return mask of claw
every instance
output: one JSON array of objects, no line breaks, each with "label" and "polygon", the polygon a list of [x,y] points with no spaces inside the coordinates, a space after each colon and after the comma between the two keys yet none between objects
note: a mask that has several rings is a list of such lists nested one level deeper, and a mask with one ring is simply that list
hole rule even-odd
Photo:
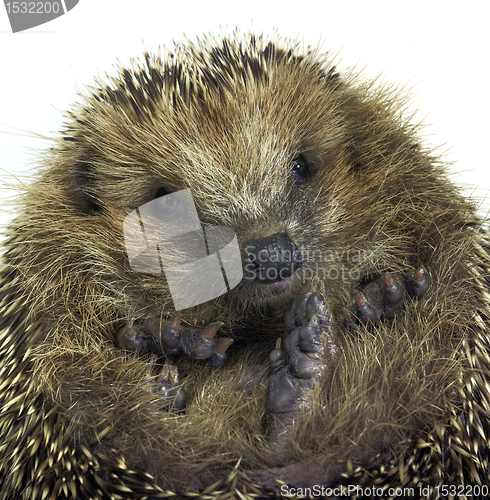
[{"label": "claw", "polygon": [[166,362],[157,377],[157,381],[161,383],[162,382],[167,382],[173,385],[179,385],[178,372],[177,367],[167,362]]},{"label": "claw", "polygon": [[404,297],[404,292],[402,284],[394,280],[390,273],[387,272],[383,277],[383,279],[385,286],[385,292],[386,302],[391,305],[398,304],[403,301]]},{"label": "claw", "polygon": [[125,327],[121,329],[118,333],[118,339],[124,339],[125,342],[132,342],[136,337],[136,332],[132,326],[125,326]]},{"label": "claw", "polygon": [[386,289],[390,289],[393,288],[394,284],[394,281],[390,273],[388,272],[386,272],[383,277],[383,279],[385,286]]},{"label": "claw", "polygon": [[375,323],[379,320],[380,316],[379,311],[374,307],[370,304],[362,292],[356,291],[354,294],[354,299],[359,313],[360,319],[364,322],[369,323],[367,322]]},{"label": "claw", "polygon": [[169,325],[161,327],[160,334],[161,344],[164,352],[168,355],[176,355],[180,352],[178,348],[180,340],[180,331],[181,319],[180,315],[175,315],[172,319]]},{"label": "claw", "polygon": [[204,328],[203,329],[201,334],[202,338],[206,339],[207,340],[212,340],[221,326],[225,323],[221,322],[215,322],[208,325]]},{"label": "claw", "polygon": [[119,330],[117,334],[117,344],[121,349],[140,352],[144,354],[148,352],[146,342],[142,339],[140,334],[136,330],[133,326],[126,326]]},{"label": "claw", "polygon": [[218,368],[222,367],[226,360],[226,351],[230,346],[233,342],[233,340],[229,338],[224,337],[219,339],[218,339],[214,345],[214,353],[210,357],[206,358],[205,363],[209,366],[214,368]]},{"label": "claw", "polygon": [[233,342],[233,340],[229,338],[219,338],[215,344],[215,351],[219,354],[224,354]]},{"label": "claw", "polygon": [[408,276],[407,285],[408,290],[411,296],[415,298],[421,298],[429,288],[429,281],[427,276],[423,268],[418,268]]},{"label": "claw", "polygon": [[356,291],[354,294],[354,299],[358,308],[361,309],[365,308],[368,303],[367,304],[367,300],[364,295],[360,291]]},{"label": "claw", "polygon": [[172,319],[170,325],[170,329],[173,330],[178,331],[180,328],[181,320],[181,316],[177,314]]}]

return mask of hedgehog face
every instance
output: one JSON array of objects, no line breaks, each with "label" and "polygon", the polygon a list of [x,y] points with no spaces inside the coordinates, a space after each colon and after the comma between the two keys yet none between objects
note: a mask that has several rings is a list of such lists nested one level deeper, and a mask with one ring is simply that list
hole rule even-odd
[{"label": "hedgehog face", "polygon": [[[165,61],[146,56],[146,67],[124,72],[109,86],[102,86],[91,98],[92,106],[81,109],[76,116],[78,125],[69,130],[68,143],[77,159],[74,163],[74,199],[80,211],[104,221],[108,230],[121,227],[125,216],[132,210],[160,196],[190,188],[202,224],[232,227],[238,237],[245,279],[233,292],[218,300],[219,307],[245,310],[282,309],[287,301],[315,282],[321,283],[344,299],[358,280],[383,269],[388,258],[392,270],[399,270],[391,248],[401,249],[400,264],[409,252],[405,234],[387,226],[399,194],[389,191],[406,174],[395,167],[399,159],[389,160],[400,151],[411,151],[405,145],[393,144],[390,133],[400,142],[400,125],[387,120],[380,107],[349,92],[331,68],[319,66],[316,56],[295,57],[270,45],[244,53],[239,47],[224,46],[221,52],[179,54]],[[134,276],[125,263],[116,265],[124,271],[120,290],[150,290],[151,300],[168,305],[168,290],[160,277]],[[373,204],[366,201],[366,182],[387,202]],[[119,253],[125,250],[121,230]],[[376,243],[382,235],[383,245]]]}]

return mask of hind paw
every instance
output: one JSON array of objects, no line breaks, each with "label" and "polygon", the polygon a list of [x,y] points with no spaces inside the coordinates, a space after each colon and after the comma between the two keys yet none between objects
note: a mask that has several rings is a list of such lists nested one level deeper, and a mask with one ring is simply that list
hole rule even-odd
[{"label": "hind paw", "polygon": [[269,378],[267,396],[268,412],[270,416],[270,432],[271,444],[275,447],[282,447],[287,441],[288,429],[292,424],[300,409],[308,404],[308,395],[317,381],[324,380],[331,375],[335,366],[338,351],[335,327],[327,310],[324,298],[320,293],[306,293],[291,301],[285,312],[286,331],[290,332],[285,342],[285,349],[287,356],[282,349],[276,348],[270,353],[271,369],[271,374]]},{"label": "hind paw", "polygon": [[179,382],[177,368],[173,365],[167,362],[163,366],[155,377],[153,374],[157,369],[157,356],[152,354],[148,368],[149,386],[149,391],[155,398],[154,403],[160,411],[166,411],[178,413],[185,409],[186,405],[186,396],[184,388]]},{"label": "hind paw", "polygon": [[117,332],[117,346],[123,349],[137,351],[143,354],[153,353],[159,356],[172,356],[183,354],[194,360],[199,360],[213,367],[217,368],[223,365],[226,358],[226,351],[233,341],[228,338],[214,338],[222,323],[218,322],[212,323],[203,328],[182,326],[180,317],[176,316],[171,321],[165,321],[158,319],[151,319],[144,322],[136,323],[131,326],[125,326]]},{"label": "hind paw", "polygon": [[419,268],[405,275],[398,273],[386,273],[382,276],[370,282],[354,292],[354,305],[343,309],[343,313],[346,327],[351,330],[357,330],[362,324],[373,325],[384,319],[392,319],[396,313],[403,309],[408,298],[421,298],[429,288],[429,281],[427,275],[423,269]]}]

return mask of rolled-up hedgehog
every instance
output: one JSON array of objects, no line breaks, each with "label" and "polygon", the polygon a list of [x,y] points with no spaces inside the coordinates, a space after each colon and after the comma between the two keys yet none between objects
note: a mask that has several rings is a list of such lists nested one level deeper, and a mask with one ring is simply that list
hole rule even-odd
[{"label": "rolled-up hedgehog", "polygon": [[[207,498],[267,498],[281,495],[394,496],[398,488],[412,488],[414,498],[444,495],[442,487],[462,488],[458,496],[484,494],[490,482],[488,437],[490,430],[489,246],[474,204],[447,180],[445,167],[420,140],[417,126],[403,120],[403,100],[358,76],[340,75],[327,57],[312,49],[301,50],[292,42],[237,36],[181,46],[163,56],[144,54],[144,59],[105,82],[99,80],[66,115],[67,122],[34,179],[20,195],[18,214],[7,230],[1,274],[0,387],[0,497],[7,499],[132,499],[178,497]],[[198,223],[194,243],[201,244],[212,226],[231,228],[236,236],[235,261],[243,277],[235,287],[221,274],[228,287],[209,300],[199,302],[204,287],[178,280],[181,295],[194,305],[178,308],[171,293],[169,272],[177,266],[175,247],[162,244],[152,270],[136,266],[129,258],[124,224],[133,213],[142,248],[147,244],[142,206],[190,189]],[[208,240],[205,255],[217,256],[218,268],[227,268],[223,250],[212,252]],[[164,203],[158,217],[169,216]],[[146,226],[157,231],[158,220]]]}]

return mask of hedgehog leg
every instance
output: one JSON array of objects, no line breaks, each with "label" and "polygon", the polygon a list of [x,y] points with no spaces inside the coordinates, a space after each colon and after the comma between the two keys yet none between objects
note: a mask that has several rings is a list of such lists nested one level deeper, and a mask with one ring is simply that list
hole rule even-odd
[{"label": "hedgehog leg", "polygon": [[222,323],[218,322],[212,323],[203,328],[193,327],[188,327],[181,325],[180,317],[176,316],[171,321],[164,321],[156,318],[121,328],[118,332],[116,338],[116,345],[123,349],[137,351],[143,354],[153,353],[161,357],[183,354],[194,360],[199,360],[213,367],[217,368],[223,365],[226,358],[226,351],[232,342],[229,338],[214,338]]},{"label": "hedgehog leg", "polygon": [[308,292],[290,302],[285,312],[285,325],[289,334],[285,342],[286,357],[283,351],[277,347],[271,352],[270,357],[272,371],[268,381],[267,402],[270,421],[270,445],[276,451],[283,448],[287,445],[291,428],[300,411],[309,405],[309,397],[315,384],[331,377],[336,364],[338,352],[336,328],[329,314],[322,294]]},{"label": "hedgehog leg", "polygon": [[349,330],[357,330],[362,324],[373,325],[384,319],[392,319],[396,313],[403,309],[407,300],[411,298],[417,299],[422,297],[429,288],[429,280],[423,269],[419,268],[405,275],[398,273],[386,273],[382,276],[370,282],[354,292],[354,305],[343,309],[345,325]]}]

